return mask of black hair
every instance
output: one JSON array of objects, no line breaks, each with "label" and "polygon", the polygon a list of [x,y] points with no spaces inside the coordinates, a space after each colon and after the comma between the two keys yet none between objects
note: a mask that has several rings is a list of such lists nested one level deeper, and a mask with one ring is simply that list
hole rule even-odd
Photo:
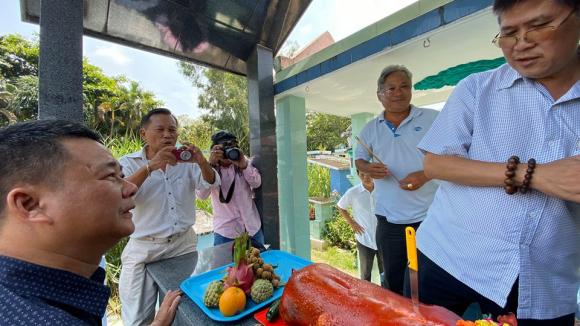
[{"label": "black hair", "polygon": [[8,126],[0,129],[0,177],[0,216],[2,216],[5,209],[7,193],[15,186],[21,184],[40,184],[61,185],[62,173],[70,155],[61,141],[65,139],[78,138],[86,138],[102,143],[100,135],[83,125],[78,123],[62,120],[48,119],[50,120],[33,120]]},{"label": "black hair", "polygon": [[237,137],[233,134],[227,130],[220,130],[212,135],[211,137],[212,145],[213,146],[217,144],[221,144],[225,142],[236,142],[237,144]]},{"label": "black hair", "polygon": [[142,128],[146,126],[149,123],[152,116],[158,114],[164,114],[169,115],[173,118],[176,123],[176,126],[178,126],[178,121],[177,119],[172,113],[169,109],[163,108],[155,108],[146,113],[142,118],[140,123],[140,127]]},{"label": "black hair", "polygon": [[[510,9],[518,3],[527,0],[495,0],[493,4],[493,12],[497,15],[499,15],[506,11]],[[574,10],[578,10],[580,6],[580,1],[576,0],[555,0],[562,5],[567,6],[574,9]]]}]

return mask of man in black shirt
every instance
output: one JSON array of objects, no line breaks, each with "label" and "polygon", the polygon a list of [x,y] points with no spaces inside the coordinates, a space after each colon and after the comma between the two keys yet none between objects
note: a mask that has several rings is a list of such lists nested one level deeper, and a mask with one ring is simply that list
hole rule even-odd
[{"label": "man in black shirt", "polygon": [[[110,291],[102,284],[106,273],[98,265],[102,255],[118,241],[132,233],[134,229],[130,211],[134,206],[132,198],[137,190],[135,185],[124,180],[119,164],[101,143],[98,135],[80,124],[57,120],[40,120],[26,122],[0,129],[0,244],[0,325],[100,325],[105,311]],[[171,324],[179,300],[180,292],[169,292],[153,325]]]}]

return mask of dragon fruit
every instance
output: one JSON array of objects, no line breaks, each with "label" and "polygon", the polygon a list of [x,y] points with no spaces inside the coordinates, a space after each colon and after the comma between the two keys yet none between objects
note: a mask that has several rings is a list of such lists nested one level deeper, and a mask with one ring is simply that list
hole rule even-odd
[{"label": "dragon fruit", "polygon": [[244,232],[234,240],[233,250],[234,266],[227,268],[227,273],[224,280],[224,289],[226,289],[233,286],[238,287],[247,294],[250,294],[251,289],[254,279],[254,273],[252,268],[252,264],[248,264],[246,257],[247,248],[250,248],[250,237],[248,233]]}]

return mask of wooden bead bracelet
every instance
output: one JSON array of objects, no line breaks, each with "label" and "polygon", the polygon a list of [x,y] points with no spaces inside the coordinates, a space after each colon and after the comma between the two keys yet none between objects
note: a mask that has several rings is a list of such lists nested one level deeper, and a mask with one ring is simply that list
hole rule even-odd
[{"label": "wooden bead bracelet", "polygon": [[515,194],[518,190],[522,193],[526,193],[530,188],[532,178],[536,165],[536,160],[532,158],[528,160],[527,169],[524,178],[520,187],[516,186],[515,178],[517,168],[520,163],[520,160],[518,156],[511,156],[508,160],[506,166],[506,170],[505,174],[506,178],[504,181],[504,189],[507,194],[511,195]]}]

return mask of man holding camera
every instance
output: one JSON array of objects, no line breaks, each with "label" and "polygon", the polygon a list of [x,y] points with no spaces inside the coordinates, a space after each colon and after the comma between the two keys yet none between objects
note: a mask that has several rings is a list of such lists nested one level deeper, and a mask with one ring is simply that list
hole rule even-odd
[{"label": "man holding camera", "polygon": [[204,200],[211,194],[214,217],[214,246],[232,241],[246,230],[251,236],[253,246],[263,248],[264,236],[261,227],[261,219],[253,199],[253,190],[261,186],[261,176],[259,172],[239,148],[236,136],[227,131],[222,130],[212,135],[212,143],[210,159],[210,163],[220,175],[221,185],[217,187],[197,190],[197,195]]},{"label": "man holding camera", "polygon": [[208,189],[214,185],[219,185],[219,178],[197,146],[187,144],[178,149],[175,148],[178,136],[176,119],[168,109],[159,108],[150,111],[142,118],[140,134],[146,145],[139,151],[124,156],[119,161],[128,180],[139,187],[135,197],[135,207],[133,214],[135,229],[122,254],[122,269],[119,284],[119,288],[122,307],[122,318],[125,325],[140,325],[147,324],[153,319],[158,293],[157,286],[145,270],[145,264],[189,253],[196,250],[197,238],[192,228],[195,221],[195,189]]}]

